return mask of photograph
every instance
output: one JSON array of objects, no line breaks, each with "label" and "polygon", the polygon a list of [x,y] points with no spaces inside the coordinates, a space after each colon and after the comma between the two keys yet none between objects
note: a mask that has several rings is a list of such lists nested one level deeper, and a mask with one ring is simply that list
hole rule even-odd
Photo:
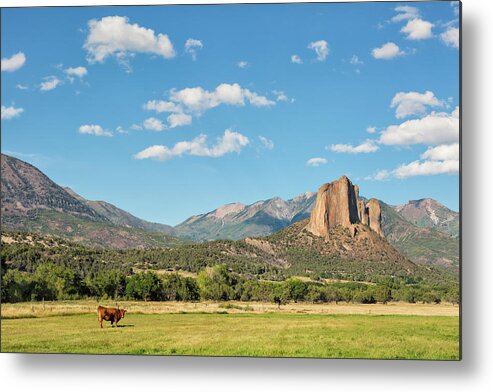
[{"label": "photograph", "polygon": [[365,1],[315,3],[1,7],[1,353],[283,358],[460,361],[462,357],[462,208],[461,50],[462,4],[458,1],[380,2]]}]

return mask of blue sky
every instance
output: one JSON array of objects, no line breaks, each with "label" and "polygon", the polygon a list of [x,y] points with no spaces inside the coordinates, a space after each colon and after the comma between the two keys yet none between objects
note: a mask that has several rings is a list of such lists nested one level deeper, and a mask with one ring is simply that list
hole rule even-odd
[{"label": "blue sky", "polygon": [[195,6],[2,9],[2,151],[34,164],[60,185],[69,186],[88,199],[105,200],[144,219],[174,225],[194,214],[203,213],[230,202],[250,203],[276,196],[291,198],[346,174],[360,186],[360,194],[397,204],[424,197],[433,197],[456,211],[459,205],[458,144],[459,66],[457,3],[446,2]]}]

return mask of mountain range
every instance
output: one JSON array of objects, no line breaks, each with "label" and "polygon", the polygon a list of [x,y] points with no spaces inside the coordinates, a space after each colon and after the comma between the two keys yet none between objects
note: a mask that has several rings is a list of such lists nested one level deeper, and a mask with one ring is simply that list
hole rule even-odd
[{"label": "mountain range", "polygon": [[[308,219],[316,203],[317,193],[309,191],[287,201],[277,197],[247,205],[239,203],[227,204],[207,213],[190,217],[175,227],[158,223],[147,222],[107,202],[86,200],[69,188],[62,188],[33,166],[18,159],[2,154],[1,159],[1,214],[2,227],[9,230],[28,231],[59,236],[91,246],[123,249],[137,247],[143,248],[176,246],[191,241],[208,241],[222,239],[236,240],[269,235]],[[412,261],[425,264],[438,264],[457,267],[459,259],[459,214],[432,199],[411,200],[406,205],[392,206],[378,200],[381,211],[381,229],[387,241]]]}]

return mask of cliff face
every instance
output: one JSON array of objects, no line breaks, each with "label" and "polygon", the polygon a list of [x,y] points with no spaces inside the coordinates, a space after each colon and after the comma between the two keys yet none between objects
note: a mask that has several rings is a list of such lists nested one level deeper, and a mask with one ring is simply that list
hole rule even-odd
[{"label": "cliff face", "polygon": [[358,186],[353,184],[346,176],[342,176],[337,180],[331,183],[325,184],[318,190],[315,206],[311,215],[307,230],[318,236],[325,237],[329,236],[330,229],[339,226],[345,227],[349,229],[353,236],[358,232],[357,226],[360,224],[369,227],[383,237],[383,233],[381,229],[381,212],[379,203],[376,199],[372,199],[365,205],[364,201],[359,198],[359,190]]},{"label": "cliff face", "polygon": [[377,233],[382,237],[384,236],[381,226],[381,208],[379,202],[375,199],[370,199],[366,205],[368,212],[368,224],[372,230],[373,230]]}]

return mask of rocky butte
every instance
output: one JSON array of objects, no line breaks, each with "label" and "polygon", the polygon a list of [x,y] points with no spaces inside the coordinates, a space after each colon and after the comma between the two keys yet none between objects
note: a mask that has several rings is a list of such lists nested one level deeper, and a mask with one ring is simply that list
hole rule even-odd
[{"label": "rocky butte", "polygon": [[331,229],[337,226],[347,227],[353,237],[362,231],[358,229],[360,225],[367,226],[382,237],[384,236],[381,226],[381,210],[379,202],[375,199],[371,199],[365,204],[364,200],[359,198],[359,187],[353,184],[346,176],[342,176],[337,180],[333,182],[325,184],[319,188],[314,209],[312,210],[310,220],[306,228],[310,232],[315,235],[322,237],[329,238]]}]

